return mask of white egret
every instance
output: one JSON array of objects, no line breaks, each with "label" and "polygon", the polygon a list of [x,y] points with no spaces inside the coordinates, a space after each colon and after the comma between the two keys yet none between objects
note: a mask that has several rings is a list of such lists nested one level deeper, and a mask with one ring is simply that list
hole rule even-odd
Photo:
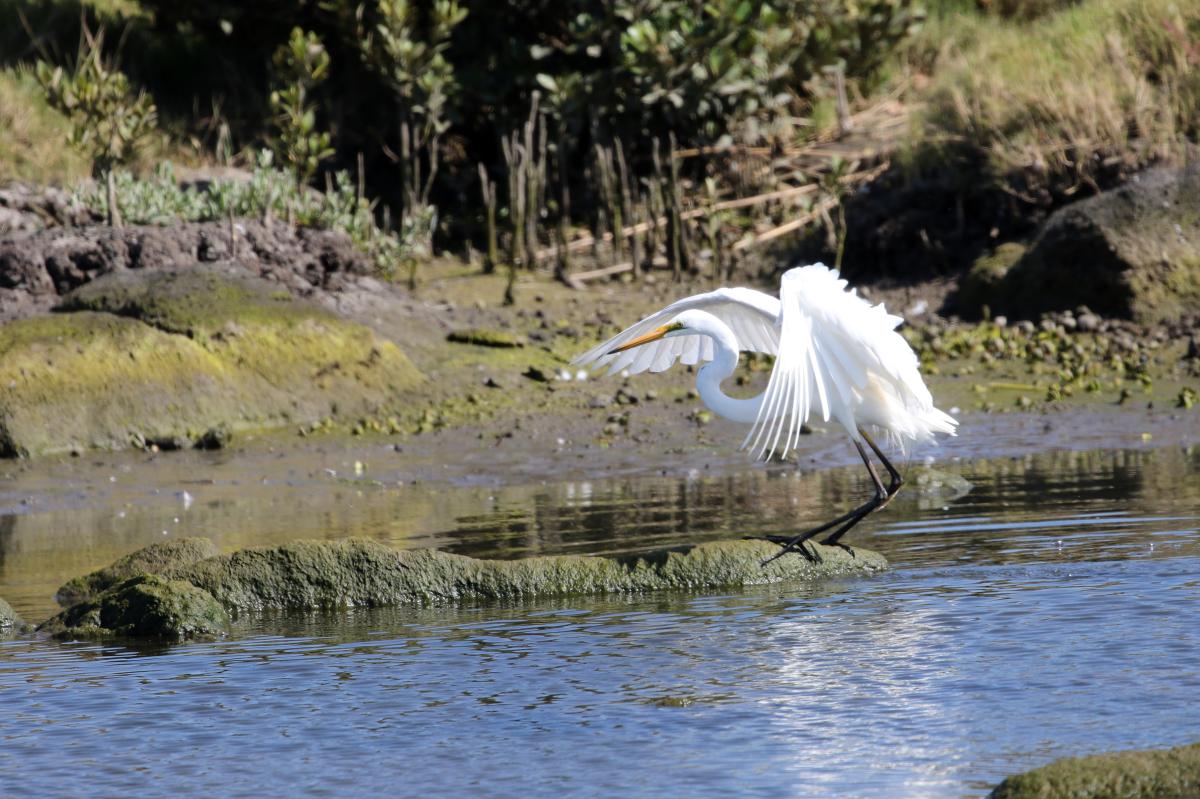
[{"label": "white egret", "polygon": [[[662,372],[678,361],[689,365],[709,360],[697,373],[696,386],[704,405],[722,417],[751,426],[743,445],[763,459],[778,451],[784,456],[798,445],[802,425],[810,419],[833,420],[844,427],[867,468],[876,494],[862,505],[826,523],[793,536],[764,536],[783,548],[775,557],[798,550],[812,561],[820,556],[803,545],[825,530],[834,530],[821,543],[841,546],[839,539],[865,516],[888,505],[901,486],[903,478],[868,432],[875,429],[897,447],[933,440],[936,433],[955,434],[957,421],[937,408],[920,375],[916,355],[896,329],[904,320],[863,299],[833,269],[817,264],[787,270],[782,277],[779,298],[748,288],[725,288],[684,298],[645,318],[575,359],[574,364],[608,366],[610,373]],[[720,383],[734,373],[741,351],[762,352],[776,357],[766,390],[756,398],[740,399],[724,394]],[[891,478],[886,488],[863,444],[871,448]]]}]

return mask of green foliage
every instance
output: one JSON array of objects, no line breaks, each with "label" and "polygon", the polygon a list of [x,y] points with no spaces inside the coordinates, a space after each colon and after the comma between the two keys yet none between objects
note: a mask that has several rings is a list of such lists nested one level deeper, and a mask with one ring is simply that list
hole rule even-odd
[{"label": "green foliage", "polygon": [[[293,222],[302,226],[341,230],[347,233],[357,246],[370,255],[381,274],[391,275],[402,261],[427,253],[420,249],[428,236],[429,218],[418,216],[395,232],[381,230],[376,223],[371,203],[360,197],[354,182],[347,172],[338,172],[333,179],[332,190],[322,193],[297,185],[292,174],[274,167],[272,152],[262,151],[249,180],[216,180],[203,189],[181,188],[170,162],[162,163],[150,178],[140,179],[125,170],[115,173],[116,196],[127,220],[135,224],[168,224],[176,220],[201,222],[236,218],[292,215]],[[77,199],[101,215],[107,212],[107,194],[96,184],[88,184],[78,191]]]},{"label": "green foliage", "polygon": [[418,215],[430,214],[429,198],[438,170],[439,138],[448,128],[447,106],[455,81],[454,69],[445,56],[453,30],[465,19],[467,11],[454,0],[435,0],[428,9],[423,30],[417,6],[409,0],[376,0],[375,11],[378,19],[373,29],[362,41],[362,58],[369,67],[382,77],[395,96],[399,126],[400,152],[397,160],[401,168],[404,193],[404,218],[408,220]]},{"label": "green foliage", "polygon": [[51,104],[69,117],[71,121],[68,142],[91,158],[97,173],[106,173],[114,167],[128,162],[135,156],[138,144],[155,127],[156,109],[150,97],[143,92],[134,93],[125,74],[105,63],[102,58],[103,31],[94,36],[88,35],[72,70],[68,71],[39,60],[36,67],[36,76]]},{"label": "green foliage", "polygon": [[307,184],[315,174],[320,162],[334,155],[329,133],[316,130],[316,113],[308,95],[326,79],[331,60],[319,38],[312,32],[306,33],[297,26],[292,31],[287,43],[277,49],[273,58],[277,88],[271,92],[269,101],[278,135],[274,149],[290,166],[299,184]]},{"label": "green foliage", "polygon": [[[660,135],[673,130],[682,142],[711,141],[748,128],[756,135],[777,134],[785,129],[775,124],[797,99],[810,93],[807,84],[824,66],[844,62],[851,77],[870,79],[895,43],[921,19],[908,0],[877,0],[868,3],[725,0],[620,0],[602,4],[580,0],[563,4],[527,30],[512,31],[512,37],[526,36],[509,47],[514,65],[502,71],[518,77],[532,66],[537,86],[549,92],[551,102],[572,129],[584,129],[596,122],[612,134],[631,140],[647,132]],[[511,14],[520,3],[513,2],[500,15]],[[522,47],[532,62],[522,66]]]}]

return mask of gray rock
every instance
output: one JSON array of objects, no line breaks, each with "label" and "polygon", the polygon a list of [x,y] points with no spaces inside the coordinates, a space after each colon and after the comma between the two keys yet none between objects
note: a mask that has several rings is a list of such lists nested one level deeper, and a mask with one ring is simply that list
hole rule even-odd
[{"label": "gray rock", "polygon": [[1028,317],[1042,312],[1072,308],[1082,303],[1102,315],[1121,316],[1143,322],[1175,321],[1200,303],[1200,175],[1200,164],[1183,169],[1156,168],[1139,174],[1119,188],[1073,204],[1054,213],[1043,226],[1032,246],[1003,276],[1004,311]]}]

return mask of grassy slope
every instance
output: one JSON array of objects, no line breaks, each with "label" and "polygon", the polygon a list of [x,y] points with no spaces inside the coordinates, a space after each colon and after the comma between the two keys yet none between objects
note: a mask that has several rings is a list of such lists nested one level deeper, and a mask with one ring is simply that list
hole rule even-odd
[{"label": "grassy slope", "polygon": [[1135,167],[1151,161],[1180,161],[1196,143],[1200,105],[1200,4],[1158,0],[1085,0],[1025,22],[959,9],[944,9],[907,47],[903,56],[911,71],[932,73],[919,95],[926,105],[922,124],[914,132],[913,150],[919,157],[943,158],[946,145],[964,144],[984,150],[998,176],[1021,171],[1029,178],[1074,184],[1091,181],[1104,170],[1125,165]]}]

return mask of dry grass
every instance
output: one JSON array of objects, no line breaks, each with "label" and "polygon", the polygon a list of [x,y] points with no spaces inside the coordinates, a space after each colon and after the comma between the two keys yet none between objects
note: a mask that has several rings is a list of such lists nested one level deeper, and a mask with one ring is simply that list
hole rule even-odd
[{"label": "dry grass", "polygon": [[913,150],[928,156],[962,144],[984,154],[998,178],[1020,174],[1025,184],[1043,184],[1069,190],[1080,183],[1094,185],[1098,177],[1153,162],[1179,162],[1195,149],[1200,118],[1200,3],[1169,0],[1089,0],[1025,23],[961,11],[935,19],[906,53],[912,70],[933,73],[921,91],[926,106]]}]

